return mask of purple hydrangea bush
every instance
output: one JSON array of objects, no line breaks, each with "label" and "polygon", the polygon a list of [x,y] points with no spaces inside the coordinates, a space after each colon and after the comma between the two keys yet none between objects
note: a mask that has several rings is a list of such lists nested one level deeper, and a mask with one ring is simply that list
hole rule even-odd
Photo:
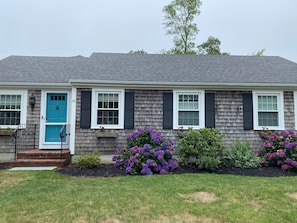
[{"label": "purple hydrangea bush", "polygon": [[178,166],[178,162],[173,157],[173,143],[170,139],[166,142],[160,134],[151,128],[144,129],[139,129],[127,137],[127,141],[126,146],[121,146],[116,149],[116,153],[111,160],[115,161],[115,167],[121,168],[125,168],[127,174],[134,174],[151,175],[154,173],[165,174],[169,171],[173,170]]},{"label": "purple hydrangea bush", "polygon": [[279,131],[274,132],[266,137],[266,139],[262,145],[260,150],[258,151],[261,161],[263,165],[275,165],[279,166],[284,170],[292,170],[297,171],[297,137],[294,131],[289,130],[287,131],[283,130],[278,132]]}]

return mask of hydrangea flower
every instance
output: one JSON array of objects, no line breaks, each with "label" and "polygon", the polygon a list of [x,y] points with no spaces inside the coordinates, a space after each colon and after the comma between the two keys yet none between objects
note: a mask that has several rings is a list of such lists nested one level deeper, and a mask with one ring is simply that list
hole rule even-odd
[{"label": "hydrangea flower", "polygon": [[262,165],[276,165],[280,166],[284,170],[297,170],[297,138],[295,132],[291,130],[285,131],[287,130],[283,130],[278,132],[274,132],[268,136],[266,141],[262,145],[261,149],[258,150],[258,154],[261,158]]},{"label": "hydrangea flower", "polygon": [[153,128],[148,128],[144,129],[140,128],[128,136],[126,146],[122,146],[117,148],[115,152],[115,156],[113,156],[112,160],[115,161],[115,166],[120,168],[124,167],[127,174],[137,174],[152,175],[153,173],[157,173],[164,174],[178,167],[178,162],[173,157],[173,152],[174,148],[173,143],[170,139],[166,140],[157,132]]}]

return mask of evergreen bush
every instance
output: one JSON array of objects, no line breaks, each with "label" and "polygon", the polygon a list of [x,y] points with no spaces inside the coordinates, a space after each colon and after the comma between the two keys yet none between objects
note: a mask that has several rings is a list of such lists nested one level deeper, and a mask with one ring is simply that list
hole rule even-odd
[{"label": "evergreen bush", "polygon": [[204,169],[212,171],[216,169],[222,161],[222,155],[224,148],[222,144],[222,140],[224,137],[224,135],[219,133],[219,130],[210,128],[203,128],[198,130],[189,129],[188,133],[180,140],[178,147],[177,154],[182,165],[191,165],[194,163],[198,169]]}]

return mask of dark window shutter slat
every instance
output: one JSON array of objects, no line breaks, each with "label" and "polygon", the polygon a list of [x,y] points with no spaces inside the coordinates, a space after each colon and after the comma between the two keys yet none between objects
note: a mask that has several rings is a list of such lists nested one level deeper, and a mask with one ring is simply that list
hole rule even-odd
[{"label": "dark window shutter slat", "polygon": [[163,129],[173,129],[173,93],[169,92],[164,92],[163,95]]},{"label": "dark window shutter slat", "polygon": [[253,128],[253,103],[252,94],[251,92],[249,93],[243,93],[243,120],[244,130],[252,130]]},{"label": "dark window shutter slat", "polygon": [[134,127],[134,97],[135,93],[133,92],[125,92],[125,105],[124,122],[124,128],[127,129],[133,129]]},{"label": "dark window shutter slat", "polygon": [[208,128],[215,128],[215,94],[213,93],[205,93],[205,127]]},{"label": "dark window shutter slat", "polygon": [[89,91],[81,91],[81,105],[80,122],[80,128],[90,128],[91,122],[91,93],[93,92]]}]

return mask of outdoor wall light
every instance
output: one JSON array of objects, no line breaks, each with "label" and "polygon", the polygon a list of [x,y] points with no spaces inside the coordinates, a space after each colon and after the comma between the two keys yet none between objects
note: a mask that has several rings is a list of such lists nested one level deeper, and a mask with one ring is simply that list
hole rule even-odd
[{"label": "outdoor wall light", "polygon": [[36,97],[33,95],[32,94],[29,98],[29,105],[32,107],[30,108],[34,108],[36,100]]}]

